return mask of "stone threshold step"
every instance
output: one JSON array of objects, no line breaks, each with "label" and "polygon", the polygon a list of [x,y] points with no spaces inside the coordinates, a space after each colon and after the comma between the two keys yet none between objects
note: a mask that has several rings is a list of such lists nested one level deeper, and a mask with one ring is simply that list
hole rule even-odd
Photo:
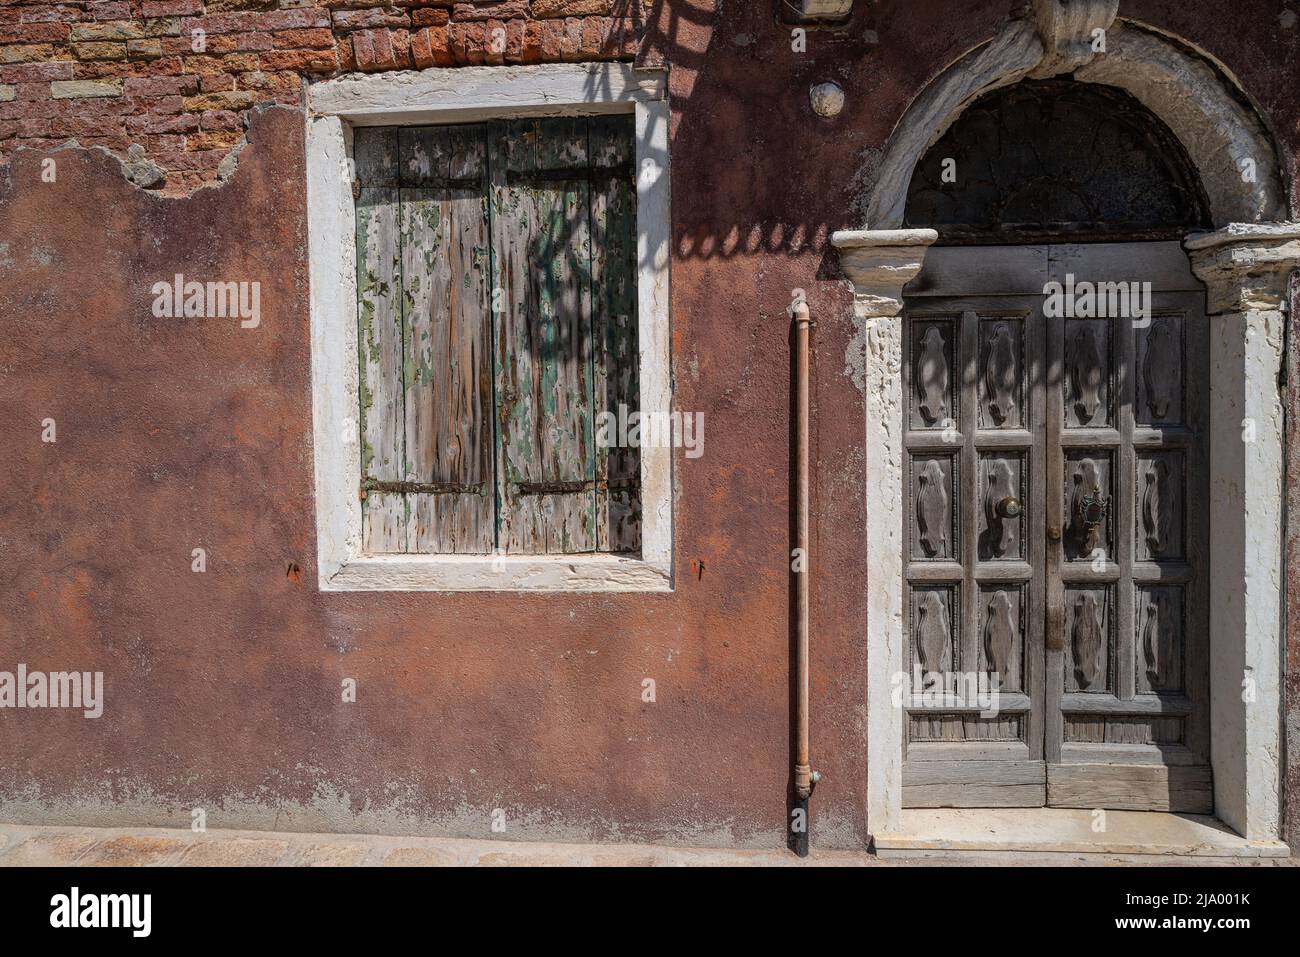
[{"label": "stone threshold step", "polygon": [[936,852],[1046,854],[1080,854],[1214,858],[1289,858],[1290,850],[1282,841],[1256,841],[1244,839],[1212,816],[1157,812],[1055,808],[935,809],[912,808],[902,810],[899,829],[875,835],[875,850],[881,858],[926,855]]}]

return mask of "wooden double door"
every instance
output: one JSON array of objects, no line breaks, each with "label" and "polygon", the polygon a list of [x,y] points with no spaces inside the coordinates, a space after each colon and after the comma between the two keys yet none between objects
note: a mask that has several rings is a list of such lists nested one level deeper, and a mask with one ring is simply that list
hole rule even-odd
[{"label": "wooden double door", "polygon": [[906,663],[903,804],[911,807],[1050,806],[1212,812],[1208,725],[1208,378],[1205,297],[1178,243],[1115,244],[932,248],[920,276],[906,289],[903,378]]}]

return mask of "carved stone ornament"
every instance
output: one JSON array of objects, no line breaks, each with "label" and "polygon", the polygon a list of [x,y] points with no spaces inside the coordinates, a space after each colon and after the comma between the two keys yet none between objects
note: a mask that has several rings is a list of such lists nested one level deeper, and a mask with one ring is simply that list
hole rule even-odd
[{"label": "carved stone ornament", "polygon": [[1213,232],[1195,234],[1184,241],[1195,275],[1206,284],[1209,311],[1211,315],[1251,310],[1280,311],[1289,274],[1300,265],[1300,223],[1280,223],[1234,223]]},{"label": "carved stone ornament", "polygon": [[920,272],[926,250],[938,239],[938,233],[932,229],[897,229],[893,230],[852,230],[836,231],[830,241],[839,251],[841,267],[854,286],[856,314],[861,318],[893,317],[899,315],[903,307],[902,291],[904,286]]},{"label": "carved stone ornament", "polygon": [[1030,74],[1033,78],[1045,78],[1072,72],[1091,61],[1100,51],[1104,38],[1099,39],[1096,31],[1105,31],[1113,24],[1118,12],[1119,0],[1033,0],[1033,13],[1035,24],[1044,48],[1043,60]]}]

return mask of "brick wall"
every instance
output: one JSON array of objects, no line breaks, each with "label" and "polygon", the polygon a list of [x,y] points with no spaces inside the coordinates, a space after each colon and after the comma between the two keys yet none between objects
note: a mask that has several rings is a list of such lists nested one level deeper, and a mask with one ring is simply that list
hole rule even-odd
[{"label": "brick wall", "polygon": [[19,147],[52,148],[73,139],[83,146],[103,146],[128,161],[132,177],[139,185],[179,194],[216,179],[222,162],[243,138],[248,110],[260,104],[300,104],[303,80],[346,73],[467,65],[491,65],[633,59],[645,24],[641,0],[388,0],[201,0],[0,0],[0,165]]}]

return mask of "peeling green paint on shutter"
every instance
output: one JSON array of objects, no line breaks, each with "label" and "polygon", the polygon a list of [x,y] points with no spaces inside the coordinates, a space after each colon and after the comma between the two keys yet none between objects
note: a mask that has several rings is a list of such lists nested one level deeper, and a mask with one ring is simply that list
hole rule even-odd
[{"label": "peeling green paint on shutter", "polygon": [[508,553],[587,552],[596,550],[590,254],[590,211],[585,118],[512,121],[493,125],[492,230],[498,282],[503,293],[496,334],[498,425],[502,446],[499,475],[499,543]]},{"label": "peeling green paint on shutter", "polygon": [[[593,117],[588,121],[592,171],[592,286],[595,341],[594,384],[598,431],[601,413],[608,413],[610,423],[624,423],[639,407],[635,161],[631,125],[624,117]],[[598,547],[601,551],[631,552],[639,550],[641,538],[640,449],[597,442],[596,454]],[[618,428],[606,429],[617,444]]]},{"label": "peeling green paint on shutter", "polygon": [[[402,368],[401,263],[399,249],[399,194],[396,184],[396,136],[389,131],[359,131],[354,143],[357,183],[357,277],[359,306],[360,426],[363,479],[379,483],[400,481],[403,477],[404,407]],[[363,512],[363,547],[370,552],[397,552],[406,551],[406,501],[402,495],[375,490],[365,497]]]},{"label": "peeling green paint on shutter", "polygon": [[492,387],[487,213],[485,199],[485,130],[484,126],[407,128],[400,132],[403,285],[404,295],[406,430],[405,480],[424,490],[409,492],[408,551],[422,553],[487,553],[495,544],[495,493],[493,479]]}]

